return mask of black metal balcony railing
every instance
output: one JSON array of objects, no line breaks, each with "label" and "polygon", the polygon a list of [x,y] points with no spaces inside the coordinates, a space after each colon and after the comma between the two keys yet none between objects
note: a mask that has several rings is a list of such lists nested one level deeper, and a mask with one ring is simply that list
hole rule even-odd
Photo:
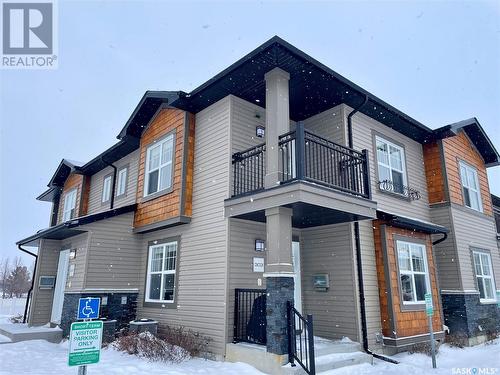
[{"label": "black metal balcony railing", "polygon": [[267,319],[266,321],[266,289],[235,289],[234,324],[233,343],[246,342],[265,345],[267,341],[266,336]]},{"label": "black metal balcony railing", "polygon": [[[348,193],[367,198],[371,198],[370,191],[368,159],[367,150],[359,151],[338,144],[304,129],[303,124],[298,123],[295,131],[290,132],[280,136],[279,141],[281,184],[297,180],[303,180],[312,182]],[[233,155],[233,197],[255,192],[264,189],[265,163],[266,152],[265,143]]]}]

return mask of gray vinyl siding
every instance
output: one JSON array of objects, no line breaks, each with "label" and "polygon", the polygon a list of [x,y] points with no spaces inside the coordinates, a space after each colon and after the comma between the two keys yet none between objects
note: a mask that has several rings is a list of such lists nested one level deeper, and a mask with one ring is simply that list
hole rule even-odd
[{"label": "gray vinyl siding", "polygon": [[89,251],[86,261],[86,270],[82,284],[83,289],[89,290],[96,289],[121,290],[138,289],[140,284],[142,285],[142,277],[140,273],[141,258],[144,254],[140,236],[133,234],[133,227],[134,213],[127,213],[81,227],[88,232]]},{"label": "gray vinyl siding", "polygon": [[[358,112],[352,118],[353,142],[353,147],[358,150],[368,149],[370,160],[370,174],[373,200],[377,202],[379,210],[395,213],[426,221],[430,221],[430,214],[426,180],[424,169],[423,153],[421,144],[365,115]],[[377,182],[377,169],[372,130],[383,136],[400,144],[404,145],[407,176],[407,184],[411,187],[419,191],[421,195],[421,199],[413,201],[408,201],[380,191]],[[346,106],[346,114],[350,113],[351,109]]]},{"label": "gray vinyl siding", "polygon": [[265,127],[265,117],[266,119],[265,109],[235,96],[230,96],[231,116],[231,136],[232,140],[231,149],[231,154],[244,150],[265,142],[265,138],[256,137],[256,127],[259,125]]},{"label": "gray vinyl siding", "polygon": [[[442,290],[456,290],[461,289],[460,266],[460,259],[458,258],[457,251],[455,234],[453,228],[453,223],[450,206],[446,205],[447,206],[433,207],[431,209],[431,218],[433,223],[443,226],[449,229],[450,231],[446,240],[438,244],[433,247],[438,272],[439,288]],[[442,235],[433,235],[433,241],[435,241],[442,237]]]},{"label": "gray vinyl siding", "polygon": [[[114,163],[117,168],[117,172],[123,167],[128,165],[127,179],[126,192],[125,196],[115,197],[114,208],[128,205],[136,202],[136,195],[138,175],[139,150],[136,150]],[[113,169],[111,167],[107,167],[91,176],[88,209],[88,214],[92,214],[104,211],[109,210],[109,203],[102,205],[102,199],[103,181],[106,176],[113,173]],[[115,191],[116,191],[118,183],[117,181]]]},{"label": "gray vinyl siding", "polygon": [[500,289],[500,252],[497,246],[496,235],[496,231],[494,219],[485,215],[479,214],[463,207],[452,206],[451,210],[457,244],[457,249],[460,266],[460,272],[462,277],[463,289],[468,290],[476,289],[475,276],[472,264],[471,251],[471,247],[488,250],[491,254],[493,271],[495,278],[496,289]]},{"label": "gray vinyl siding", "polygon": [[372,220],[368,220],[359,222],[359,228],[361,249],[363,272],[363,277],[365,301],[368,343],[370,348],[374,350],[381,350],[381,344],[376,342],[376,335],[382,332],[381,324],[380,305],[377,269],[376,264],[373,225]]},{"label": "gray vinyl siding", "polygon": [[[193,189],[193,209],[191,223],[168,229],[144,234],[141,249],[141,285],[138,304],[138,318],[154,318],[163,324],[186,326],[212,338],[209,349],[220,358],[225,354],[226,332],[227,249],[228,236],[227,232],[228,220],[224,218],[224,199],[228,198],[230,159],[229,133],[230,107],[227,97],[196,114]],[[159,303],[157,307],[144,307],[144,286],[147,264],[148,242],[180,235],[179,260],[177,274],[177,308],[164,309]]]},{"label": "gray vinyl siding", "polygon": [[57,276],[57,267],[61,245],[60,241],[54,240],[47,240],[45,239],[41,241],[38,252],[38,262],[35,277],[35,281],[29,319],[29,324],[34,326],[43,325],[49,322],[52,310],[52,305],[54,289],[39,289],[39,280],[40,276]]},{"label": "gray vinyl siding", "polygon": [[344,117],[344,105],[339,105],[320,113],[303,121],[305,129],[310,131],[329,140],[342,145],[346,145],[346,135],[347,135]]},{"label": "gray vinyl siding", "polygon": [[[304,314],[313,314],[315,335],[332,339],[340,339],[345,336],[355,341],[359,341],[359,335],[355,268],[352,239],[351,224],[346,224],[331,225],[301,230],[301,261],[303,308]],[[312,280],[315,273],[329,273],[330,287],[326,292],[314,290]]]},{"label": "gray vinyl siding", "polygon": [[[266,289],[266,283],[262,273],[253,272],[253,257],[261,257],[266,260],[266,252],[255,252],[255,239],[266,239],[266,224],[250,221],[235,219],[229,219],[229,265],[227,313],[228,327],[228,342],[231,342],[233,337],[233,329],[234,314],[235,288],[260,289]],[[258,283],[258,278],[262,283],[259,287]]]},{"label": "gray vinyl siding", "polygon": [[83,233],[60,241],[61,245],[61,250],[76,250],[76,254],[75,258],[69,260],[69,268],[73,263],[75,267],[74,275],[70,277],[69,269],[66,284],[65,291],[79,291],[83,288],[84,282],[87,258],[88,250],[88,233]]}]

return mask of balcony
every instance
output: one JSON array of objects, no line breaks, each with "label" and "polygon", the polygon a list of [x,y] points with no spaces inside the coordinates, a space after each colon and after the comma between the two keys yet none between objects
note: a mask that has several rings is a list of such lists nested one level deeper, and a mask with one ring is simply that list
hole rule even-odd
[{"label": "balcony", "polygon": [[231,198],[225,200],[225,216],[266,223],[265,211],[269,208],[282,206],[293,209],[292,223],[294,228],[302,228],[376,218],[376,202],[371,200],[368,154],[366,150],[358,151],[336,143],[305,129],[302,123],[298,123],[295,130],[279,136],[278,150],[271,150],[278,153],[278,180],[275,186],[265,186],[266,166],[266,144],[261,144],[233,155],[233,182]]},{"label": "balcony", "polygon": [[[358,151],[338,144],[304,129],[303,125],[299,123],[294,131],[285,134],[279,137],[280,169],[280,186],[295,181],[306,181],[346,193],[365,198],[370,199],[370,186],[367,150]],[[232,197],[237,197],[255,193],[264,190],[264,177],[266,173],[266,147],[264,143],[243,151],[236,153],[232,157],[233,171],[233,186]]]}]

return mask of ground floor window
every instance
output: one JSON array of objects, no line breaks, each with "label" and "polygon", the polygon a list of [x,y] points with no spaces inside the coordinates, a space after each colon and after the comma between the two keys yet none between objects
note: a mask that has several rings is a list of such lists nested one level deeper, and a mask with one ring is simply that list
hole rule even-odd
[{"label": "ground floor window", "polygon": [[473,253],[474,268],[478,287],[480,294],[480,302],[490,302],[495,301],[495,287],[493,277],[491,258],[490,254],[486,252],[482,251],[475,250]]},{"label": "ground floor window", "polygon": [[175,296],[175,286],[176,276],[178,241],[172,241],[170,242],[151,244],[149,247],[146,287],[146,302],[160,302],[173,303]]},{"label": "ground floor window", "polygon": [[398,240],[396,241],[400,280],[400,288],[402,295],[403,304],[425,303],[425,294],[430,291],[429,273],[426,256],[426,246],[423,244]]}]

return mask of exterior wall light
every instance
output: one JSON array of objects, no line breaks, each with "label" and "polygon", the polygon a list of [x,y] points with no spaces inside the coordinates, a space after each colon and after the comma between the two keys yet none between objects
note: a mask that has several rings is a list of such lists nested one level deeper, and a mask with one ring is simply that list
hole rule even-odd
[{"label": "exterior wall light", "polygon": [[266,251],[265,250],[265,241],[260,239],[256,239],[255,242],[255,251],[260,252]]},{"label": "exterior wall light", "polygon": [[260,138],[264,138],[265,134],[265,128],[262,126],[260,125],[256,127],[256,136]]}]

